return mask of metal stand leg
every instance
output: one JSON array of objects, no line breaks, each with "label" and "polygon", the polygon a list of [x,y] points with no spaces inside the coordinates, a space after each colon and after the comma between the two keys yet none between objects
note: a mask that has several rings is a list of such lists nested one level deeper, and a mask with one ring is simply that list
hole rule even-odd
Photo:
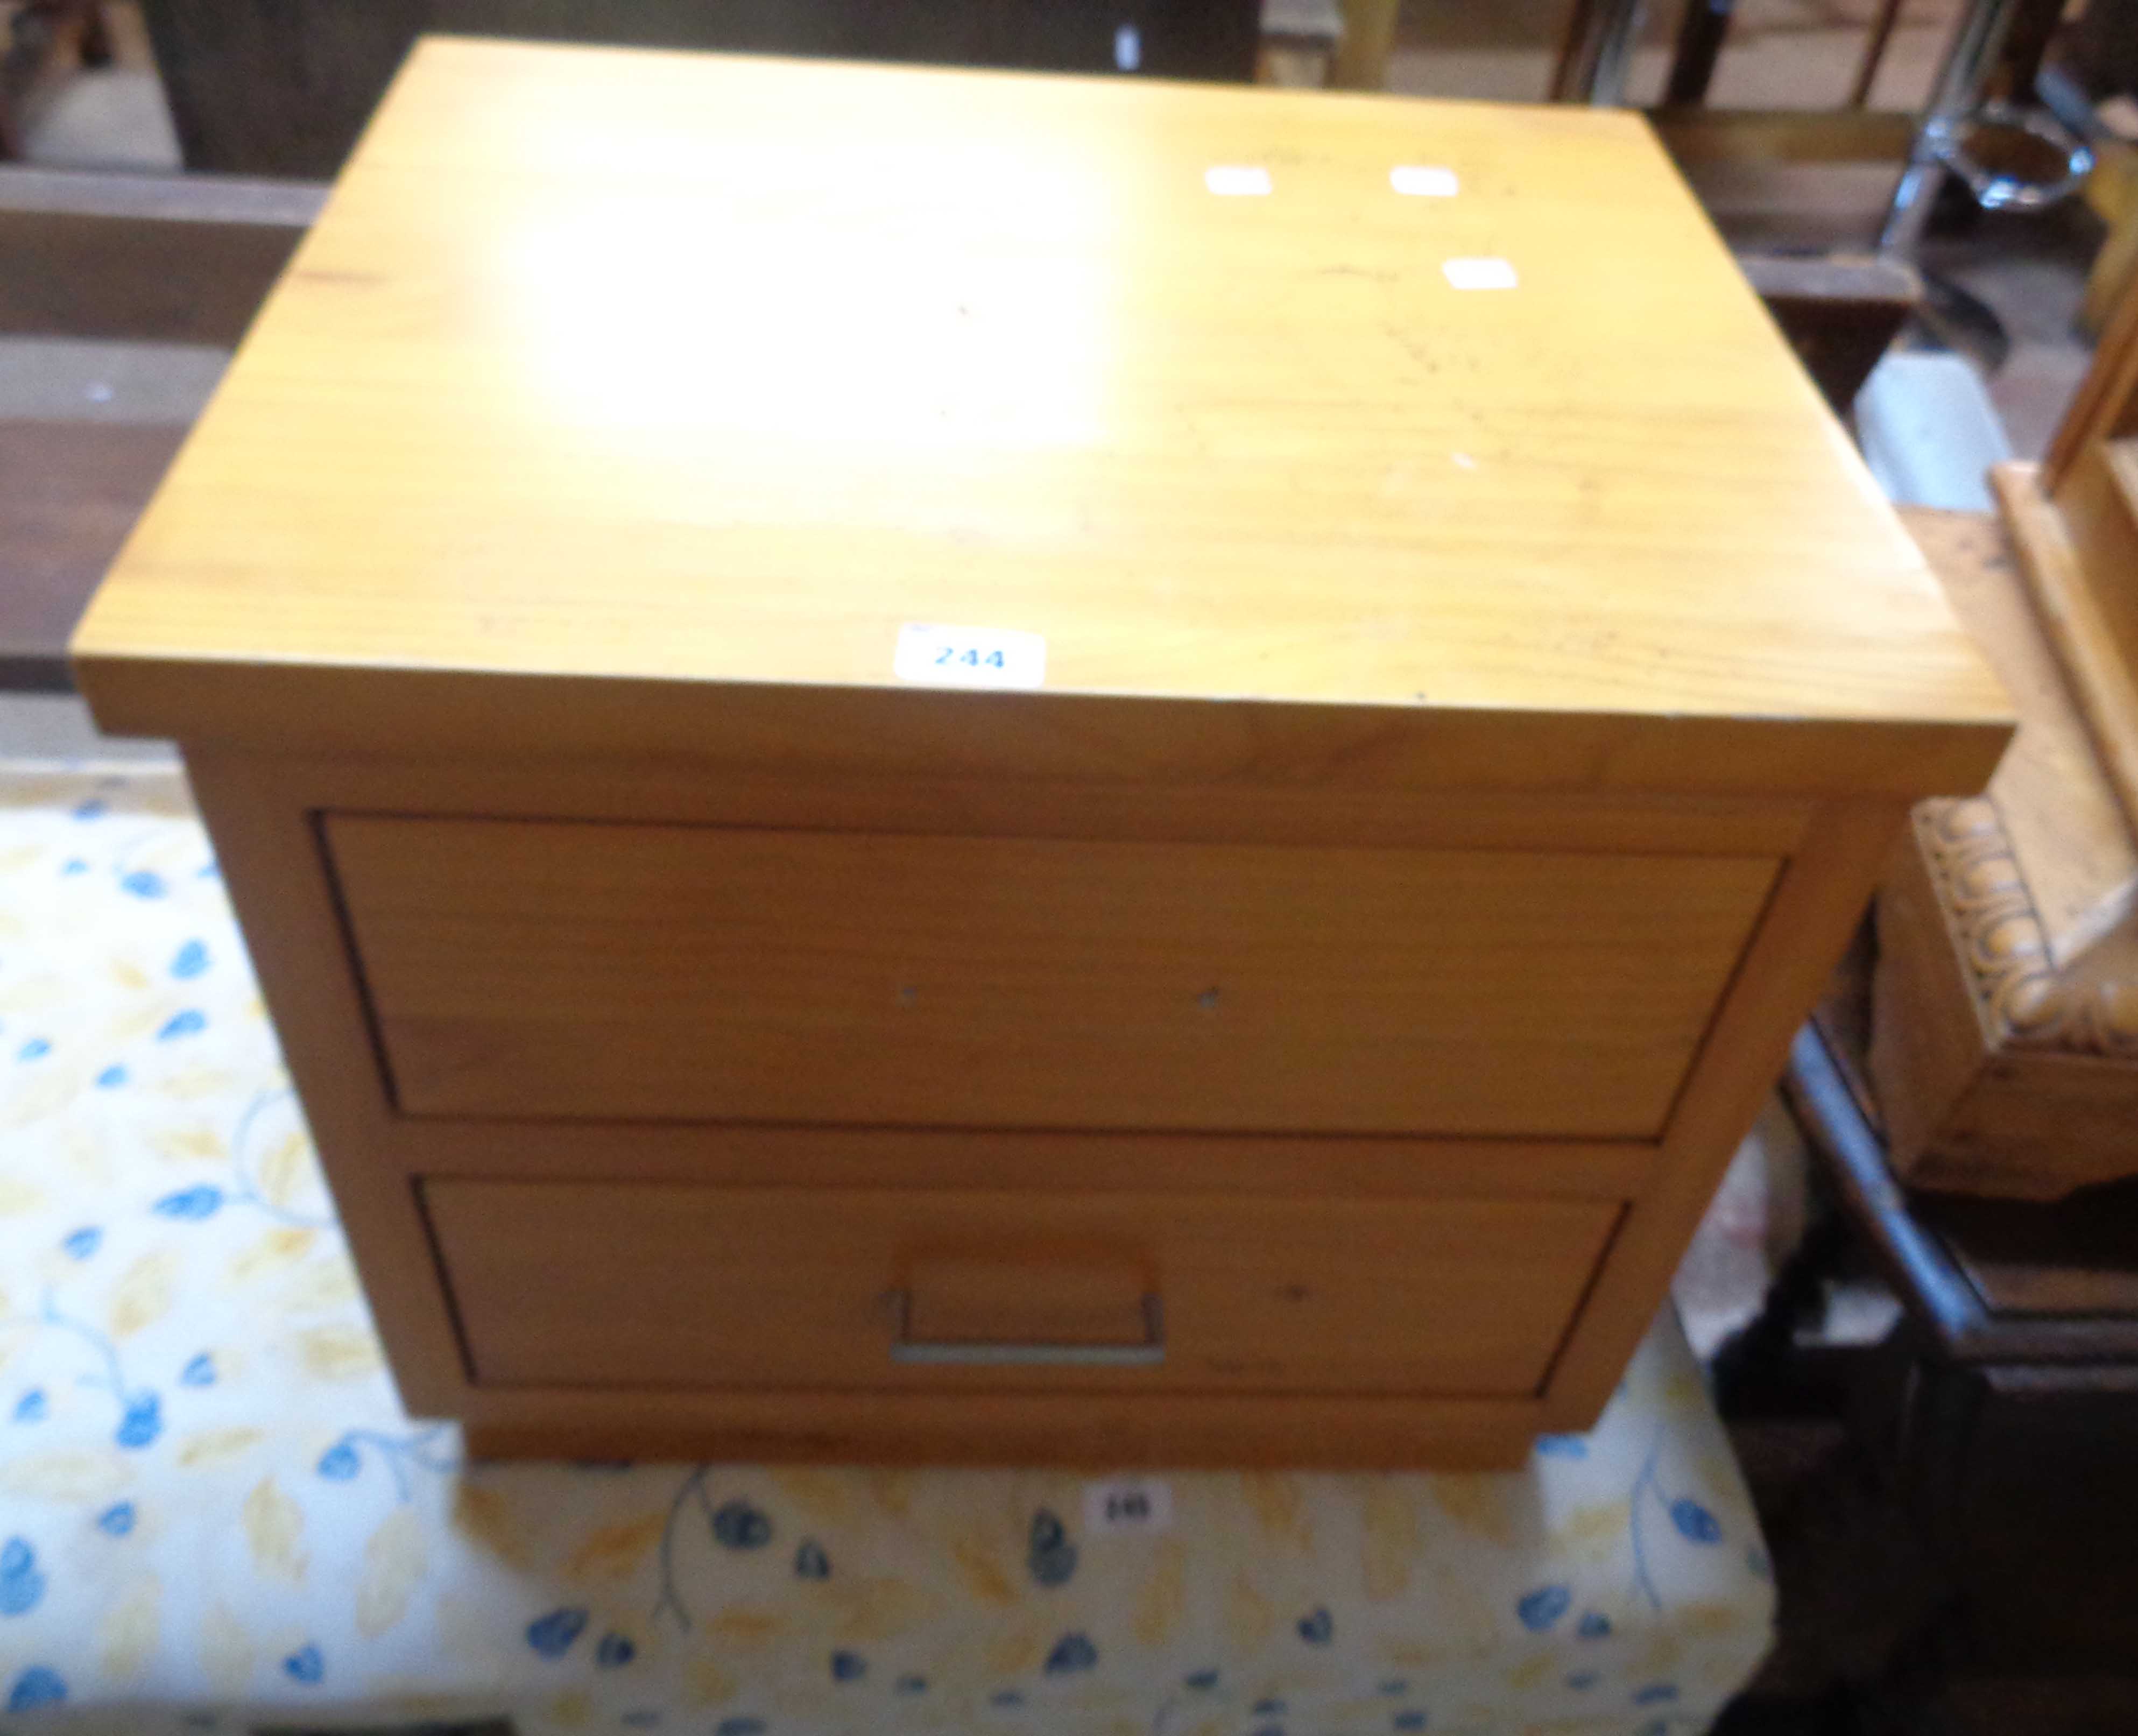
[{"label": "metal stand leg", "polygon": [[2000,52],[2022,0],[1974,0],[1950,43],[1916,134],[1910,163],[1897,186],[1879,242],[1881,251],[1906,256],[1913,253],[1946,172],[1932,150],[1935,129],[1956,121],[1973,109],[1989,70]]},{"label": "metal stand leg", "polygon": [[1549,92],[1552,100],[1587,103],[1597,106],[1615,106],[1623,102],[1628,74],[1644,8],[1643,0],[1576,0]]}]

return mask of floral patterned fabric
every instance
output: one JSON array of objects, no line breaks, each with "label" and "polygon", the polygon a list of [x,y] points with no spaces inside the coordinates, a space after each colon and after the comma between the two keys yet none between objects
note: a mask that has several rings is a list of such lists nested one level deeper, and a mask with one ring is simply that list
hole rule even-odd
[{"label": "floral patterned fabric", "polygon": [[466,1462],[452,1426],[410,1420],[398,1408],[206,841],[175,773],[0,767],[0,1730],[230,1731],[507,1718],[522,1733],[660,1729],[720,1736],[954,1731],[983,1736],[1320,1736],[1411,1731],[1668,1736],[1702,1729],[1767,1646],[1773,1600],[1757,1523],[1673,1317],[1659,1319],[1596,1431],[1543,1441],[1525,1470],[1485,1475],[1183,1475],[1145,1480],[1109,1510],[1105,1487],[1067,1473]]}]

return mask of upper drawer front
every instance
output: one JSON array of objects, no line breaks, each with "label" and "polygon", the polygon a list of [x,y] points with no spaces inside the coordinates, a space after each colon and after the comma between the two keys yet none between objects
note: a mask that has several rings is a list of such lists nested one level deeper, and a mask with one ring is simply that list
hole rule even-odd
[{"label": "upper drawer front", "polygon": [[423,1195],[476,1382],[497,1385],[1046,1390],[1054,1387],[1508,1395],[1532,1393],[1540,1383],[1618,1215],[1606,1202],[1378,1199],[706,1187],[650,1183],[499,1183],[429,1179]]},{"label": "upper drawer front", "polygon": [[682,827],[334,817],[326,835],[400,1108],[415,1114],[1652,1137],[1760,909],[1776,865],[1765,859],[915,836]]}]

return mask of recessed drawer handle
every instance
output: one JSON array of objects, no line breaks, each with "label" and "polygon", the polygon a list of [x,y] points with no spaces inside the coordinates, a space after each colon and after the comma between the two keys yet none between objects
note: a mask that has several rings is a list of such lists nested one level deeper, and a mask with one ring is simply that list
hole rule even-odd
[{"label": "recessed drawer handle", "polygon": [[902,1289],[894,1292],[896,1330],[890,1349],[893,1361],[907,1363],[993,1366],[1037,1365],[1087,1367],[1145,1367],[1162,1364],[1165,1353],[1161,1304],[1156,1295],[1146,1295],[1141,1301],[1146,1334],[1142,1341],[1129,1343],[1077,1343],[1004,1341],[953,1341],[915,1339],[909,1335],[910,1293]]}]

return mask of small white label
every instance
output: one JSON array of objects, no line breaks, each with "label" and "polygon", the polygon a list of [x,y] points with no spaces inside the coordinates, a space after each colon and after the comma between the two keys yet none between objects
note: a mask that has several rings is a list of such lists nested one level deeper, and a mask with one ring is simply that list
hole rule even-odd
[{"label": "small white label", "polygon": [[1218,197],[1258,197],[1269,195],[1272,190],[1272,178],[1266,168],[1252,165],[1218,165],[1205,170],[1204,180],[1208,191]]},{"label": "small white label", "polygon": [[1169,1529],[1173,1516],[1170,1483],[1158,1479],[1130,1478],[1088,1483],[1084,1490],[1084,1528],[1087,1535],[1159,1533]]},{"label": "small white label", "polygon": [[1519,283],[1515,268],[1506,259],[1498,257],[1452,258],[1443,261],[1442,271],[1448,282],[1457,290],[1513,290]]},{"label": "small white label", "polygon": [[1389,178],[1392,188],[1398,195],[1431,197],[1454,197],[1459,193],[1459,183],[1456,173],[1448,168],[1432,165],[1399,165],[1390,168]]},{"label": "small white label", "polygon": [[1047,643],[1042,635],[1012,629],[908,623],[901,627],[895,651],[894,672],[901,680],[930,685],[980,688],[1038,689],[1043,683]]}]

